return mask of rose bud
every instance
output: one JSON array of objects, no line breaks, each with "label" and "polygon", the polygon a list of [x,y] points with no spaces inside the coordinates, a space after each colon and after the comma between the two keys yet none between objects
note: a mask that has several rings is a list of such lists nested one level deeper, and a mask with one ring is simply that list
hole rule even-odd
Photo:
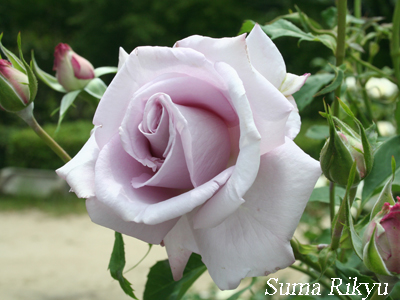
[{"label": "rose bud", "polygon": [[0,59],[0,107],[5,110],[11,112],[17,112],[25,108],[30,102],[29,80],[27,75],[13,67],[11,63],[4,59]]},{"label": "rose bud", "polygon": [[357,170],[354,181],[354,184],[358,184],[361,180],[367,176],[370,171],[369,164],[366,163],[365,153],[364,149],[367,149],[369,156],[372,156],[370,146],[365,147],[364,143],[369,143],[365,139],[363,142],[359,134],[358,134],[346,124],[341,121],[337,118],[327,114],[330,131],[330,135],[321,151],[320,160],[322,169],[325,176],[331,181],[341,185],[347,185],[349,174],[353,162],[356,161]]},{"label": "rose bud", "polygon": [[[383,206],[382,210],[371,220],[364,234],[363,240],[364,248],[364,262],[369,269],[374,272],[381,275],[387,275],[400,274],[400,201],[393,205],[391,205],[387,201]],[[400,197],[397,197],[398,202]]]},{"label": "rose bud", "polygon": [[55,57],[54,62],[53,70],[57,71],[56,72],[56,77],[59,83],[68,91],[78,90],[83,88],[95,77],[93,65],[89,61],[75,53],[69,45],[61,43],[56,46],[54,54]]}]

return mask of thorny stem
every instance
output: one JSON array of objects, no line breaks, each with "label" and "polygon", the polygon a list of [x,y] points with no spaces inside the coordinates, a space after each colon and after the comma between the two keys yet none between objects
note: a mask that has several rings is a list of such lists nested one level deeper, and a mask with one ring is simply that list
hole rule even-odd
[{"label": "thorny stem", "polygon": [[53,139],[49,136],[37,122],[33,115],[33,103],[31,103],[28,107],[17,113],[16,114],[24,120],[35,132],[51,149],[54,152],[66,163],[71,160],[71,158],[61,146]]}]

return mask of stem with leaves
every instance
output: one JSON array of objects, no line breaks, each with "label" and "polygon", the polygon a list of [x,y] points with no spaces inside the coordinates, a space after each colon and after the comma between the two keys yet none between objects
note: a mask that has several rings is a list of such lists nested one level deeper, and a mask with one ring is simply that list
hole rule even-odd
[{"label": "stem with leaves", "polygon": [[[397,86],[398,86],[400,91],[400,0],[397,0],[393,16],[393,25],[391,42],[390,49],[391,56],[395,74]],[[396,107],[395,116],[397,127],[397,133],[400,133],[400,103],[398,102]]]},{"label": "stem with leaves", "polygon": [[35,132],[51,149],[54,152],[62,159],[64,163],[66,163],[71,160],[71,158],[61,146],[53,139],[49,136],[37,122],[33,114],[33,103],[31,103],[28,107],[17,113],[16,114],[26,122]]},{"label": "stem with leaves", "polygon": [[[289,267],[293,269],[308,275],[311,278],[318,281],[323,286],[327,289],[329,290],[331,286],[327,281],[320,279],[318,280],[318,276],[319,277],[316,273],[311,271],[307,269],[305,269],[295,265],[293,265]],[[342,295],[339,294],[337,290],[333,289],[332,290],[333,294],[342,300],[346,300],[350,299],[349,297]]]},{"label": "stem with leaves", "polygon": [[[337,19],[338,24],[337,27],[337,37],[336,60],[336,65],[337,67],[343,64],[345,55],[345,50],[346,30],[346,26],[347,4],[347,0],[337,0],[337,8],[338,12]],[[339,108],[339,104],[336,98],[333,105],[333,112],[334,116],[338,116]],[[340,97],[341,85],[335,90],[335,97]]]}]

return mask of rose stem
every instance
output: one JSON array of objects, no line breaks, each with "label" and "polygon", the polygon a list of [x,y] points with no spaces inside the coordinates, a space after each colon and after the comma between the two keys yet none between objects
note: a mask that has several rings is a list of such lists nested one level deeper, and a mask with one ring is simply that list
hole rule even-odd
[{"label": "rose stem", "polygon": [[[397,85],[400,91],[400,0],[397,0],[396,3],[394,12],[393,17],[392,37],[390,47],[390,52],[394,69],[396,80]],[[400,134],[400,105],[397,100],[397,104],[395,112],[395,116],[397,128],[397,133]]]},{"label": "rose stem", "polygon": [[35,132],[51,149],[54,152],[66,163],[71,160],[71,158],[61,146],[45,132],[42,128],[37,122],[33,115],[33,103],[30,104],[30,105],[21,111],[16,113],[16,114],[24,120]]}]

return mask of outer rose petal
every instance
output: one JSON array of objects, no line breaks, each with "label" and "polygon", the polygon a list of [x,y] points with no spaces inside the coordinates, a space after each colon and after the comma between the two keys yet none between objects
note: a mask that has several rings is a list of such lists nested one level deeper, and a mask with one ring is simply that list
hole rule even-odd
[{"label": "outer rose petal", "polygon": [[[164,241],[171,257],[177,257],[179,252],[174,247],[170,247],[167,243],[176,243],[191,251],[196,250],[189,247],[194,244],[198,247],[198,251],[207,267],[211,276],[220,289],[232,289],[238,286],[242,278],[246,277],[267,275],[288,266],[294,262],[294,257],[290,245],[290,241],[316,181],[321,173],[319,163],[308,156],[289,139],[286,139],[286,143],[280,147],[262,156],[260,168],[257,178],[250,190],[245,195],[246,202],[233,214],[215,228],[192,230],[192,234],[187,230],[178,227],[185,223],[179,223],[173,228]],[[176,231],[186,233],[177,237]],[[175,239],[168,240],[169,235]],[[175,262],[180,260],[175,258]]]},{"label": "outer rose petal", "polygon": [[246,40],[249,54],[250,61],[253,66],[259,72],[278,89],[279,89],[286,76],[286,68],[285,63],[281,54],[275,45],[270,38],[266,35],[258,24],[256,24],[248,36]]},{"label": "outer rose petal", "polygon": [[178,280],[182,278],[183,272],[192,252],[199,253],[197,245],[193,235],[193,229],[190,223],[189,223],[187,215],[183,215],[179,220],[175,227],[168,233],[164,239],[164,244],[166,248],[170,265],[174,280]]},{"label": "outer rose petal", "polygon": [[310,75],[311,74],[307,73],[301,76],[295,75],[287,72],[286,76],[279,89],[285,96],[289,96],[293,94],[299,90],[304,84],[307,79]]},{"label": "outer rose petal", "polygon": [[128,59],[129,55],[121,46],[119,49],[119,56],[118,67],[118,71],[120,70],[127,59]]},{"label": "outer rose petal", "polygon": [[294,98],[292,97],[294,96],[288,96],[287,98],[289,102],[293,105],[293,109],[290,115],[286,124],[286,136],[291,139],[293,140],[297,135],[300,131],[301,125],[301,121],[298,108]]},{"label": "outer rose petal", "polygon": [[95,183],[94,179],[95,175],[94,173],[95,165],[99,153],[99,149],[96,142],[94,134],[95,128],[89,139],[83,147],[73,159],[55,172],[62,178],[67,181],[70,186],[79,198],[87,198],[95,196]]},{"label": "outer rose petal", "polygon": [[86,206],[92,221],[97,224],[114,230],[124,234],[132,236],[151,244],[160,244],[160,243],[168,232],[176,223],[179,219],[174,219],[155,225],[138,224],[138,223],[122,220],[114,211],[94,197],[86,200]]},{"label": "outer rose petal", "polygon": [[[183,48],[191,48],[204,54],[206,58],[214,62],[224,62],[231,66],[236,72],[243,83],[249,103],[251,107],[254,121],[261,136],[261,155],[284,143],[284,138],[285,134],[284,129],[288,116],[292,108],[280,91],[275,87],[253,67],[249,61],[245,36],[245,34],[234,38],[229,38],[215,39],[207,37],[197,36],[192,36],[177,42],[174,47]],[[262,33],[267,40],[269,38],[263,33]]]}]

